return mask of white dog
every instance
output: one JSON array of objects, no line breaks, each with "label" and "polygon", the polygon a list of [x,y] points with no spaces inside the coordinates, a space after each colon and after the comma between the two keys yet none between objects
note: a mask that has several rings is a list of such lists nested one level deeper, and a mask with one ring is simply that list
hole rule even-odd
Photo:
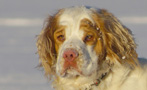
[{"label": "white dog", "polygon": [[147,73],[140,65],[137,58],[138,58],[136,51],[136,45],[131,34],[130,30],[120,23],[118,19],[110,13],[103,9],[95,10],[97,9],[82,7],[70,7],[72,8],[67,8],[59,10],[59,12],[53,16],[50,16],[46,25],[38,37],[37,45],[38,49],[38,53],[40,57],[41,63],[45,71],[46,76],[50,76],[53,81],[53,85],[56,90],[147,90]]}]

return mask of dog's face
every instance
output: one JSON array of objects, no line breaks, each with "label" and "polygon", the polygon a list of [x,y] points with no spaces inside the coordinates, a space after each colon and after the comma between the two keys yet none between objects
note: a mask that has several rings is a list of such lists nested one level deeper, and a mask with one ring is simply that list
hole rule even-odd
[{"label": "dog's face", "polygon": [[[91,17],[90,16],[92,15],[88,15],[92,12],[86,11],[82,11],[78,9],[73,11],[72,13],[70,9],[69,10],[65,10],[60,17],[59,21],[59,25],[60,27],[56,30],[54,34],[55,46],[57,54],[57,58],[56,71],[60,76],[64,77],[68,76],[68,77],[72,76],[76,76],[81,75],[88,76],[92,74],[93,72],[97,70],[98,56],[95,51],[96,44],[99,38],[98,34],[99,32],[99,27],[95,25],[95,24]],[[81,12],[83,13],[78,13]]]},{"label": "dog's face", "polygon": [[89,76],[96,72],[99,74],[104,72],[104,74],[111,65],[109,64],[115,64],[117,60],[120,64],[125,62],[124,61],[132,66],[135,65],[136,55],[135,47],[136,47],[131,35],[128,30],[127,28],[120,24],[118,20],[111,14],[109,13],[105,10],[101,10],[97,11],[93,9],[88,9],[84,7],[71,7],[73,8],[69,8],[61,10],[53,17],[50,18],[48,23],[46,27],[41,34],[38,39],[37,45],[39,54],[42,61],[42,64],[46,72],[46,74],[50,74],[54,75],[55,74],[61,77],[68,78],[80,76]]}]

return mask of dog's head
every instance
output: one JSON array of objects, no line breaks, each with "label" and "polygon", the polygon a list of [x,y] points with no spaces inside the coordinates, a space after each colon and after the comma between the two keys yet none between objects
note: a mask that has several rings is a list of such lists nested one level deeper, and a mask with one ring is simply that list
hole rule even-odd
[{"label": "dog's head", "polygon": [[129,30],[119,22],[117,18],[115,17],[110,13],[105,10],[101,9],[97,10],[84,7],[72,7],[70,8],[62,9],[56,14],[52,16],[50,16],[45,27],[42,31],[38,38],[37,44],[39,56],[40,56],[41,63],[45,70],[46,75],[57,75],[61,77],[67,77],[88,76],[92,75],[94,72],[101,73],[101,71],[105,71],[106,70],[115,64],[118,63],[122,65],[128,65],[132,68],[136,66],[137,62],[136,45]]}]

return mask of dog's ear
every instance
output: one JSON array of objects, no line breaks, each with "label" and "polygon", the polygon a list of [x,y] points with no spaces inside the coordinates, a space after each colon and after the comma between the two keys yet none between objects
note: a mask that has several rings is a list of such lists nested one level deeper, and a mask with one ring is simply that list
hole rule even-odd
[{"label": "dog's ear", "polygon": [[103,47],[104,47],[106,51],[105,50],[106,57],[107,57],[112,60],[117,60],[121,63],[130,65],[132,67],[136,67],[138,64],[139,66],[137,58],[138,57],[136,51],[136,45],[133,38],[131,33],[129,29],[122,25],[118,19],[110,13],[105,10],[101,9],[97,11],[94,12],[97,14],[93,15],[95,22],[98,27],[100,27],[101,35],[101,40],[103,40]]},{"label": "dog's ear", "polygon": [[54,39],[53,34],[54,36],[54,30],[55,32],[57,25],[56,27],[57,23],[57,19],[56,15],[54,16],[50,16],[47,20],[45,24],[46,24],[42,31],[41,32],[39,36],[38,34],[37,40],[37,44],[36,42],[37,47],[40,60],[40,63],[42,67],[43,67],[45,71],[45,75],[48,76],[50,75],[51,76],[55,73],[55,69],[54,66],[55,68],[56,59],[56,55]]}]

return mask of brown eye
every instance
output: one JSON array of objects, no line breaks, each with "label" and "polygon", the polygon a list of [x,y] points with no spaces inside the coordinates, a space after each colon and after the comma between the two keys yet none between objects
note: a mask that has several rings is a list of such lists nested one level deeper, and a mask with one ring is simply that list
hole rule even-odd
[{"label": "brown eye", "polygon": [[84,42],[88,42],[93,40],[94,37],[91,35],[87,35],[84,40]]},{"label": "brown eye", "polygon": [[65,39],[64,35],[60,35],[56,38],[60,41],[64,41]]}]

